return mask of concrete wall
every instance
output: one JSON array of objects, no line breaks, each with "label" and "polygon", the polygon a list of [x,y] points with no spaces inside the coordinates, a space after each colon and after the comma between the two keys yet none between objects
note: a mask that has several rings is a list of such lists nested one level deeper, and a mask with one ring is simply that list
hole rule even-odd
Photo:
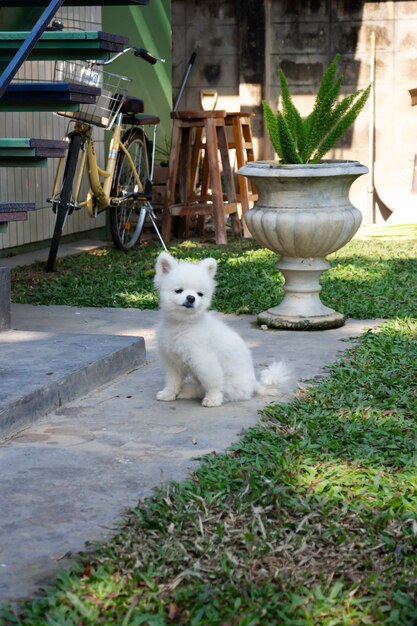
[{"label": "concrete wall", "polygon": [[[412,108],[408,90],[417,86],[417,0],[374,2],[359,0],[226,0],[220,3],[214,0],[198,0],[191,6],[187,0],[172,0],[173,30],[173,77],[174,93],[178,89],[189,55],[196,49],[197,58],[180,108],[200,108],[200,91],[209,88],[219,93],[217,108],[232,110],[252,110],[257,114],[254,125],[258,157],[269,157],[269,141],[264,141],[262,117],[259,107],[261,97],[276,105],[279,96],[277,70],[281,67],[286,74],[297,104],[303,113],[309,113],[322,72],[337,51],[342,55],[341,68],[345,76],[344,92],[348,93],[369,83],[371,31],[376,34],[376,111],[375,128],[376,186],[379,194],[388,204],[411,189],[414,154],[417,150],[417,107]],[[358,159],[368,166],[368,107],[361,114],[351,131],[329,157]],[[353,189],[355,203],[365,211],[366,199],[366,176]],[[378,212],[378,222],[383,219]]]}]

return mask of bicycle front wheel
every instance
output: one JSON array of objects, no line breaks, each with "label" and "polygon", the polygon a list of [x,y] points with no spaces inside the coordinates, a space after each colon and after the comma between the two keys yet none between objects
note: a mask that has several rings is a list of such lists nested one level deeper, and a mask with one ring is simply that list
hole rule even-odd
[{"label": "bicycle front wheel", "polygon": [[118,151],[111,195],[116,198],[125,198],[127,199],[110,208],[110,222],[112,238],[116,248],[126,252],[133,248],[138,241],[142,233],[147,212],[143,200],[128,195],[143,191],[146,181],[150,175],[151,151],[149,142],[143,130],[138,128],[131,128],[122,136],[122,142],[132,158],[141,184],[138,184],[130,163],[122,149]]},{"label": "bicycle front wheel", "polygon": [[71,136],[66,160],[62,185],[58,200],[54,203],[54,207],[56,215],[56,219],[46,267],[46,271],[50,272],[54,271],[54,268],[63,229],[67,216],[71,209],[73,182],[76,171],[78,159],[82,141],[82,136],[78,133],[73,133]]}]

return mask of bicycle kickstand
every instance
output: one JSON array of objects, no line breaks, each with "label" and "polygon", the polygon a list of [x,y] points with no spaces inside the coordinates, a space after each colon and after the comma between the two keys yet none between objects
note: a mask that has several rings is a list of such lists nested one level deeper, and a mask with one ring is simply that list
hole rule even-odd
[{"label": "bicycle kickstand", "polygon": [[153,226],[156,233],[165,251],[168,252],[168,250],[160,232],[157,226],[155,219],[155,215],[154,210],[150,202],[146,200],[146,210],[148,214]]}]

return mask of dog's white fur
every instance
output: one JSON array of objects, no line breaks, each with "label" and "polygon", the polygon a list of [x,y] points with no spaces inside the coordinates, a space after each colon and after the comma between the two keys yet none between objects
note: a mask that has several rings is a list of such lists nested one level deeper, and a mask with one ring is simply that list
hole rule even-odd
[{"label": "dog's white fur", "polygon": [[285,364],[275,362],[261,373],[261,383],[256,380],[250,351],[240,336],[212,313],[208,311],[216,285],[214,278],[217,268],[216,260],[209,257],[198,263],[179,262],[166,252],[162,252],[158,257],[156,265],[155,285],[160,295],[160,320],[157,330],[158,347],[165,369],[166,377],[165,386],[157,395],[158,400],[171,401],[177,398],[202,398],[202,405],[206,407],[220,406],[224,401],[247,400],[255,394],[266,394],[289,376]]}]

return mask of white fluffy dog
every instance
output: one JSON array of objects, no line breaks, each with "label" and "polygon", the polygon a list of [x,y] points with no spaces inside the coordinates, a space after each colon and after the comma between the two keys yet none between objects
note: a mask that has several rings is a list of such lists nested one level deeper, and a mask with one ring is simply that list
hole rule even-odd
[{"label": "white fluffy dog", "polygon": [[207,258],[198,263],[179,262],[166,252],[161,252],[156,264],[155,286],[159,290],[161,319],[157,329],[158,348],[166,371],[165,387],[155,396],[161,401],[172,401],[178,398],[202,398],[202,405],[206,407],[220,406],[224,401],[247,400],[255,394],[266,394],[289,376],[284,363],[274,363],[261,373],[262,384],[256,380],[250,351],[240,336],[212,313],[208,311],[216,284],[214,278],[217,268],[216,259]]}]

